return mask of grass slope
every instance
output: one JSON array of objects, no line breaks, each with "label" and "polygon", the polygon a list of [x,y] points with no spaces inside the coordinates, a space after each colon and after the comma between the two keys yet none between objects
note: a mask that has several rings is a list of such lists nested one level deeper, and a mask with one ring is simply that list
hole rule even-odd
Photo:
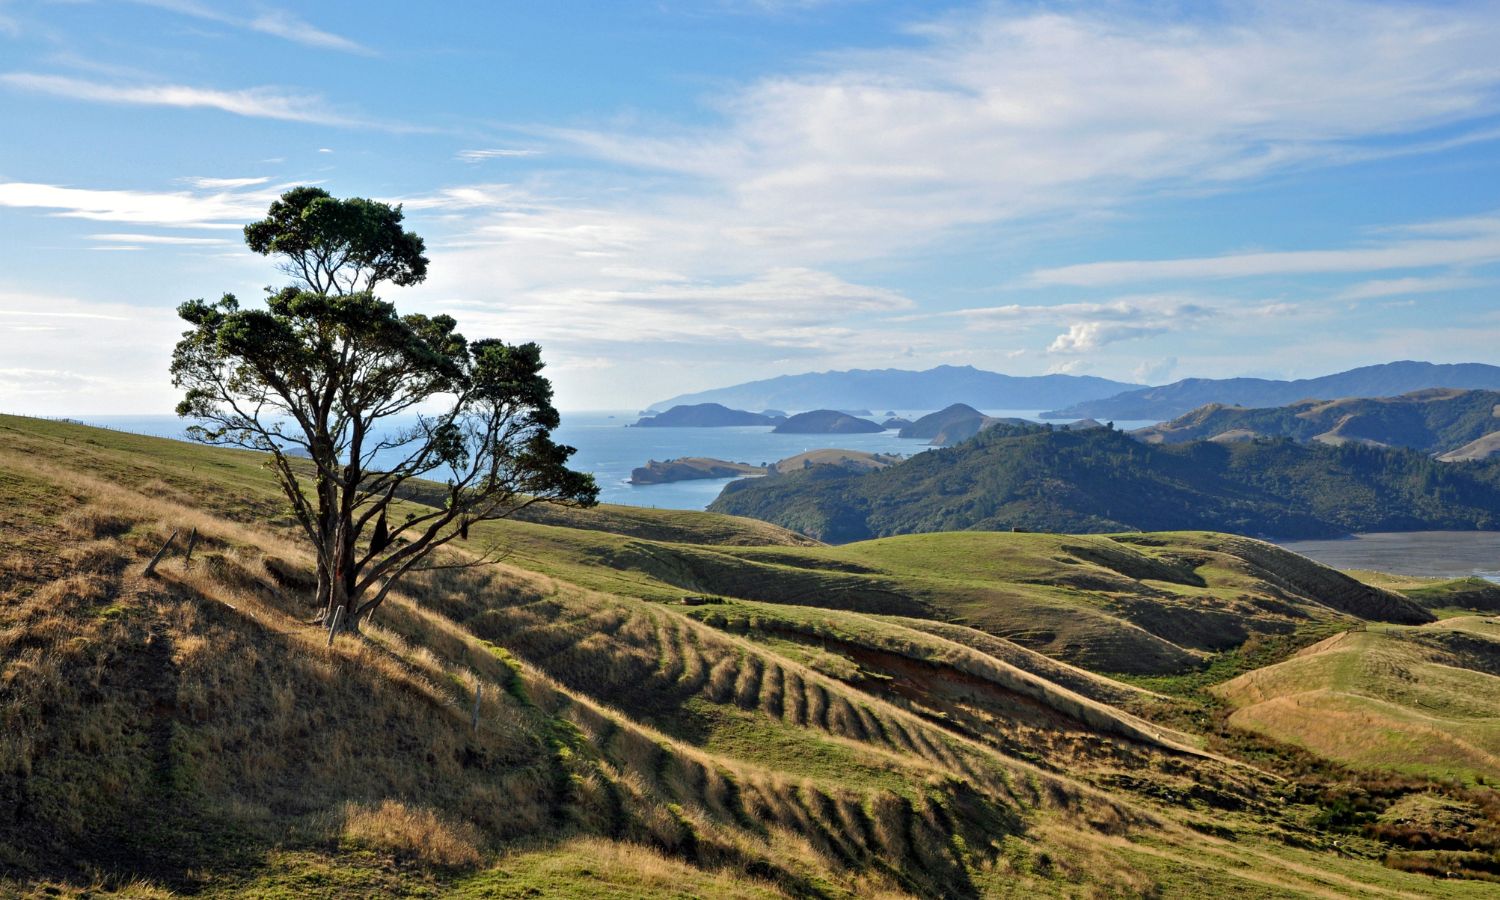
[{"label": "grass slope", "polygon": [[1327,639],[1274,666],[1242,675],[1218,689],[1236,709],[1230,720],[1233,724],[1313,749],[1321,755],[1358,767],[1483,782],[1500,781],[1500,619],[1469,616],[1413,628],[1382,627],[1360,632],[1346,632]]},{"label": "grass slope", "polygon": [[[765,896],[1196,895],[1204,886],[1256,896],[1399,895],[1480,896],[1481,884],[1440,881],[1383,866],[1390,840],[1329,830],[1323,795],[1226,758],[1192,730],[1145,718],[1176,700],[1072,667],[940,614],[944,592],[1027,575],[1054,551],[1037,535],[1032,547],[929,546],[799,547],[726,517],[567,513],[578,524],[484,523],[474,543],[505,542],[513,551],[504,566],[431,572],[405,586],[362,637],[327,635],[305,625],[311,562],[281,522],[275,487],[254,456],[53,423],[5,417],[0,433],[0,807],[0,893],[245,896]],[[1177,584],[1190,574],[1233,594],[1271,573],[1232,575],[1173,559],[1177,543],[1211,538],[1173,535],[1144,551],[1103,538],[1068,539],[1061,574]],[[729,573],[745,586],[774,573],[765,597],[681,605],[681,577],[720,579]],[[193,564],[173,555],[151,579],[140,568],[173,528],[199,531]],[[1352,593],[1339,603],[1382,601],[1385,595]],[[847,602],[874,579],[873,601]],[[1348,613],[1308,605],[1333,621]],[[1336,833],[1347,857],[1328,850]]]}]

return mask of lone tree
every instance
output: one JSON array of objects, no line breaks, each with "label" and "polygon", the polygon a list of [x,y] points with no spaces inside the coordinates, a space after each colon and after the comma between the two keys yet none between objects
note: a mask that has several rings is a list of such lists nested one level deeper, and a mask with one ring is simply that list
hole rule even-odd
[{"label": "lone tree", "polygon": [[559,421],[537,344],[464,339],[451,316],[402,315],[373,293],[382,282],[409,286],[425,279],[427,265],[422,238],[402,229],[402,209],[366,199],[335,199],[319,188],[297,187],[271,204],[268,217],[244,228],[246,243],[257,253],[276,256],[294,284],[268,294],[265,309],[243,309],[231,293],[214,303],[192,300],[177,311],[192,326],[175,348],[171,369],[175,386],[186,390],[177,414],[199,420],[187,433],[200,442],[264,451],[302,531],[316,549],[320,621],[327,622],[343,606],[343,621],[354,631],[408,572],[437,565],[431,555],[481,519],[502,518],[538,501],[591,506],[598,496],[593,477],[566,468],[573,449],[551,440]]}]

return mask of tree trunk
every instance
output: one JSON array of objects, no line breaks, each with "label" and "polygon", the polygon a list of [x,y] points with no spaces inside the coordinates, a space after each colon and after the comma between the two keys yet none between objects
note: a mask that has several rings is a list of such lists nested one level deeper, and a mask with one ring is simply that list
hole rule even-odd
[{"label": "tree trunk", "polygon": [[321,611],[315,621],[322,624],[328,624],[332,612],[331,589],[331,583],[327,567],[320,561],[317,566],[317,584],[315,601]]}]

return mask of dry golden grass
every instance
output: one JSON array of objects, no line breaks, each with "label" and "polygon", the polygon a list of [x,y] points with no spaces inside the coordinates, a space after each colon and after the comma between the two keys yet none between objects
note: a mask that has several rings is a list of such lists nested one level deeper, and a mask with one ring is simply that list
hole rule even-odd
[{"label": "dry golden grass", "polygon": [[[350,895],[400,893],[414,876],[423,888],[482,896],[546,888],[579,896],[704,895],[948,896],[1019,891],[1085,896],[1102,883],[1144,895],[1171,881],[1124,848],[1145,834],[1163,841],[1173,864],[1191,872],[1201,837],[1172,824],[1169,805],[1079,782],[1103,766],[1158,787],[1223,776],[1228,768],[1148,741],[1121,755],[1119,734],[1093,748],[1047,742],[1048,715],[1069,714],[1079,736],[1115,715],[1100,698],[1137,693],[1061,672],[1088,691],[1073,693],[972,644],[914,631],[884,649],[928,667],[927,697],[880,693],[840,645],[809,655],[781,652],[769,620],[733,634],[671,608],[507,566],[427,573],[395,593],[363,635],[336,638],[305,624],[310,558],[286,532],[241,518],[242,504],[146,462],[110,461],[105,478],[78,471],[93,450],[73,445],[48,462],[0,446],[0,472],[24,489],[25,521],[46,525],[0,547],[0,797],[22,813],[0,824],[0,867],[40,875],[16,884],[28,890],[52,876],[72,891],[95,883],[89,871],[57,872],[54,861],[76,859],[109,871],[108,885],[261,895],[315,877]],[[140,568],[172,530],[197,527],[200,537],[192,566],[174,554],[147,580]],[[990,685],[1011,692],[971,720],[948,715],[940,702]],[[1268,868],[1276,856],[1230,848],[1210,859]],[[346,884],[339,873],[389,855],[400,863]],[[1296,871],[1272,880],[1295,889],[1314,880]],[[1034,721],[1011,694],[1044,709]],[[891,622],[866,616],[865,625],[889,634]],[[475,696],[482,696],[478,730],[469,724]]]},{"label": "dry golden grass", "polygon": [[433,810],[388,798],[377,805],[345,803],[340,834],[343,839],[358,845],[445,867],[472,867],[480,864],[482,837],[472,825],[447,821]]}]

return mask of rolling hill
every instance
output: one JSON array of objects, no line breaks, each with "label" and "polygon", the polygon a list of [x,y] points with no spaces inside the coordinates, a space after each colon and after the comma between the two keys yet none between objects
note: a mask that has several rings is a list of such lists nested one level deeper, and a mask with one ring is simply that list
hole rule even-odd
[{"label": "rolling hill", "polygon": [[1472,782],[1500,777],[1500,620],[1492,617],[1463,616],[1417,627],[1384,627],[1337,634],[1276,665],[1242,675],[1216,689],[1234,708],[1230,723],[1308,748],[1343,763],[1373,770],[1460,777]]},{"label": "rolling hill", "polygon": [[818,469],[728,484],[710,507],[711,511],[759,518],[825,541],[840,543],[896,534],[974,529],[1076,532],[1202,529],[1281,538],[1331,536],[1360,531],[1500,528],[1500,461],[1450,465],[1436,462],[1419,453],[1358,445],[1299,445],[1287,439],[1221,443],[1202,441],[1173,445],[1147,445],[1111,428],[1076,430],[1001,425],[953,447],[923,453],[888,469],[863,475]]},{"label": "rolling hill", "polygon": [[1356,398],[1328,401],[1311,400],[1271,409],[1251,409],[1212,404],[1167,422],[1134,431],[1134,436],[1149,443],[1182,443],[1195,440],[1243,440],[1253,437],[1289,437],[1296,441],[1335,444],[1352,442],[1417,450],[1450,461],[1487,458],[1500,437],[1500,391],[1433,389],[1387,398]]},{"label": "rolling hill", "polygon": [[963,366],[941,366],[921,372],[895,369],[836,371],[783,376],[722,388],[685,394],[652,404],[650,409],[665,409],[675,405],[711,402],[747,409],[932,409],[958,402],[989,409],[1030,409],[1066,405],[1118,394],[1141,386],[1090,376],[1055,375],[1035,376],[1011,376]]},{"label": "rolling hill", "polygon": [[[1483,828],[1437,850],[1339,817],[1351,792],[1376,790],[1374,781],[1224,729],[1197,681],[1280,660],[1336,629],[1422,614],[1401,597],[1252,541],[1215,535],[925,535],[832,549],[758,522],[717,515],[605,507],[478,524],[451,561],[496,544],[509,553],[502,565],[431,570],[404,584],[360,637],[306,626],[313,563],[287,526],[274,482],[256,455],[3,415],[0,419],[0,894],[155,897],[527,896],[928,897],[1128,895],[1141,896],[1483,896],[1492,846]],[[1460,785],[1418,777],[1380,783],[1376,812],[1389,818],[1417,804],[1471,804]],[[1135,655],[1129,643],[1147,641],[1191,659],[1152,687],[1069,664],[1072,657],[1103,670]],[[1046,609],[1073,633],[1025,647],[1003,634]],[[151,577],[142,568],[173,530],[197,529],[193,559],[172,553]],[[1467,879],[1417,875],[1439,865]]]},{"label": "rolling hill", "polygon": [[1353,397],[1390,397],[1433,388],[1500,390],[1500,367],[1476,363],[1440,364],[1412,361],[1402,361],[1358,368],[1317,378],[1282,381],[1254,378],[1207,379],[1191,378],[1163,386],[1131,390],[1111,397],[1058,406],[1042,415],[1047,418],[1095,418],[1099,420],[1169,420],[1210,404],[1262,408],[1283,406],[1310,399],[1330,400]]}]

